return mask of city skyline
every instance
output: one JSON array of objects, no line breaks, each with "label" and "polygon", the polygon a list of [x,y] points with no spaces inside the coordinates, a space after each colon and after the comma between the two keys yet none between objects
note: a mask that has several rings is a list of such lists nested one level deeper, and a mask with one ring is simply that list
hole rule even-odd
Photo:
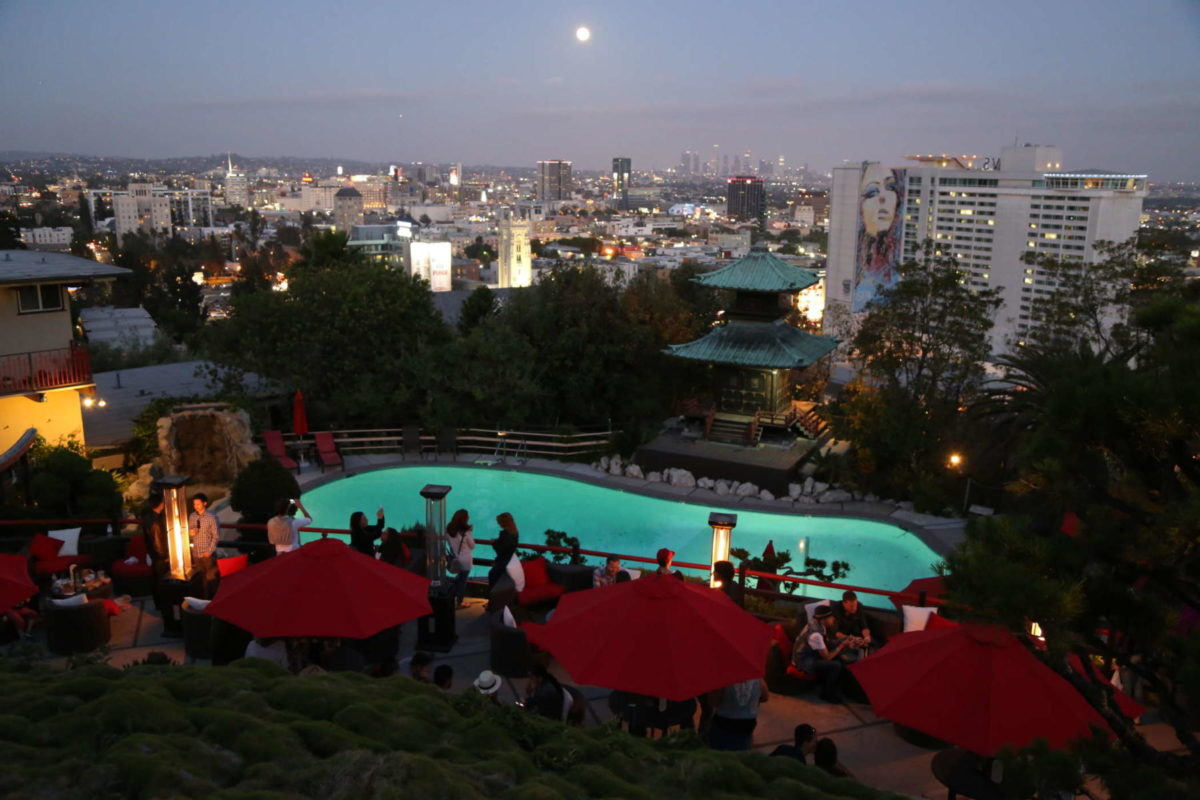
[{"label": "city skyline", "polygon": [[[639,169],[673,167],[681,150],[719,150],[826,171],[845,163],[870,159],[896,164],[908,153],[994,153],[1015,141],[1063,146],[1067,167],[1144,171],[1156,182],[1200,180],[1200,78],[1200,3],[1162,0],[1136,7],[1114,2],[1011,3],[999,11],[942,2],[837,7],[781,2],[749,3],[731,19],[728,7],[697,0],[644,8],[628,4],[463,3],[443,8],[353,6],[340,17],[316,3],[216,4],[199,13],[137,1],[104,8],[79,2],[0,6],[0,24],[13,35],[0,56],[0,92],[10,112],[0,122],[3,149],[154,158],[232,151],[256,155],[517,165],[563,157],[585,170],[605,170],[616,155],[629,155]],[[592,30],[586,43],[574,36],[581,24]]]}]

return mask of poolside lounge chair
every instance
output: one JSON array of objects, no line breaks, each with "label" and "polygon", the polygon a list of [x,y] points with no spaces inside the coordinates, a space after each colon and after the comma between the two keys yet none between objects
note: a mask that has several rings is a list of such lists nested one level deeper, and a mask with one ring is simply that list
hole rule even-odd
[{"label": "poolside lounge chair", "polygon": [[416,425],[405,425],[403,428],[403,445],[402,454],[404,459],[407,460],[409,454],[415,454],[419,460],[423,458],[423,445],[421,439],[420,427]]},{"label": "poolside lounge chair", "polygon": [[331,467],[338,466],[344,468],[344,462],[338,451],[331,433],[327,432],[314,433],[318,460],[322,473],[327,465]]},{"label": "poolside lounge chair", "polygon": [[264,443],[268,454],[277,460],[285,469],[294,469],[299,475],[300,471],[299,464],[287,454],[286,447],[283,441],[282,433],[279,431],[265,431],[263,434]]}]

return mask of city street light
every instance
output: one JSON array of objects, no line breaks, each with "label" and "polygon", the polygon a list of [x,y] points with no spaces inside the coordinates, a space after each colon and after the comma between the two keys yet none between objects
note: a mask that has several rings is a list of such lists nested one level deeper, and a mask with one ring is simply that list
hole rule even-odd
[{"label": "city street light", "polygon": [[962,509],[964,515],[966,515],[970,507],[969,500],[971,490],[972,480],[969,474],[965,474],[965,457],[961,454],[957,452],[953,452],[948,456],[947,463],[948,468],[956,471],[963,472],[966,478],[966,485],[964,495]]}]

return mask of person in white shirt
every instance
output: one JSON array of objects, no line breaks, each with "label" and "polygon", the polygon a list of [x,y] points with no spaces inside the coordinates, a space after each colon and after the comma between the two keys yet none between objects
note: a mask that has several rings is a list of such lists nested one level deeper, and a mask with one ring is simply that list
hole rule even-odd
[{"label": "person in white shirt", "polygon": [[[311,525],[312,521],[308,511],[298,499],[281,498],[276,504],[276,516],[271,518],[267,524],[268,539],[275,547],[277,554],[287,553],[301,546],[299,531],[303,528]],[[304,516],[296,518],[297,507]]]},{"label": "person in white shirt", "polygon": [[449,563],[461,568],[453,571],[456,602],[457,608],[465,608],[465,592],[473,561],[475,542],[473,535],[473,527],[470,523],[468,512],[464,509],[459,509],[453,515],[446,529],[448,555]]}]

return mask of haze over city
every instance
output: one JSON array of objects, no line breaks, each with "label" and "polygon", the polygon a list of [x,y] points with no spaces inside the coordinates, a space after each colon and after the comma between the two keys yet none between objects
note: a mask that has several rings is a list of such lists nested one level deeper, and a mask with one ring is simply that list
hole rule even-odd
[{"label": "haze over city", "polygon": [[[1200,4],[1186,0],[981,4],[759,2],[735,6],[697,0],[685,3],[487,3],[346,5],[306,2],[216,3],[184,10],[172,3],[7,3],[0,6],[0,25],[8,33],[0,58],[0,93],[8,110],[0,124],[1,149],[139,157],[164,157],[223,152],[528,166],[540,158],[565,157],[584,169],[603,169],[614,153],[630,155],[637,169],[672,166],[683,149],[736,151],[826,170],[847,160],[897,162],[906,154],[936,152],[992,154],[1013,141],[1063,145],[1068,167],[1137,170],[1157,181],[1200,180],[1200,79]],[[575,36],[580,25],[591,29],[586,42]]]}]

